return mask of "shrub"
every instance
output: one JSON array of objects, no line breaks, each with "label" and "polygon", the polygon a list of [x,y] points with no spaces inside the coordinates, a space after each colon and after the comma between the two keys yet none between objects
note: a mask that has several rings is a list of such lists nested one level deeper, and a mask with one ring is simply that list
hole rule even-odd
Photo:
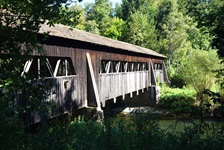
[{"label": "shrub", "polygon": [[177,88],[183,88],[186,84],[182,77],[182,76],[176,74],[174,75],[171,77],[170,76],[171,85],[172,87]]},{"label": "shrub", "polygon": [[[224,149],[224,136],[223,123],[217,123],[194,122],[189,126],[185,126],[183,130],[175,132],[159,128],[158,122],[158,118],[154,118],[152,114],[137,114],[137,116],[121,118],[112,118],[106,119],[102,122],[86,121],[83,119],[78,119],[67,125],[61,124],[57,122],[47,126],[43,126],[34,133],[26,133],[22,139],[15,138],[9,139],[10,144],[18,146],[11,146],[12,149],[27,149],[25,150],[45,149],[70,150],[77,149],[81,150],[88,149],[95,150],[93,149],[102,150],[106,149],[110,150],[117,149],[115,150],[134,149],[171,149],[175,150],[182,149]],[[6,149],[7,145],[1,145],[0,149]],[[11,141],[13,140],[19,140],[17,141]]]},{"label": "shrub", "polygon": [[138,115],[133,117],[119,118],[110,118],[105,120],[101,123],[90,121],[76,121],[69,125],[69,140],[72,144],[71,149],[95,149],[100,150],[106,149],[110,150],[117,149],[115,150],[134,149],[187,149],[223,149],[224,147],[223,138],[224,140],[223,123],[208,123],[192,122],[192,126],[186,126],[183,130],[175,132],[160,129],[158,124],[157,119],[153,118],[151,113],[146,115]]},{"label": "shrub", "polygon": [[170,88],[168,87],[162,86],[161,91],[161,96],[159,102],[159,106],[163,108],[171,109],[174,113],[179,114],[187,113],[191,113],[192,109],[191,109],[193,104],[195,103],[195,92],[187,89]]}]

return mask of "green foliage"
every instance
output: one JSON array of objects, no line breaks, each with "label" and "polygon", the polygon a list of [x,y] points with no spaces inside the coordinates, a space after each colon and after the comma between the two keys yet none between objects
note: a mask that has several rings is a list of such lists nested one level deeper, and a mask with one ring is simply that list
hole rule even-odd
[{"label": "green foliage", "polygon": [[36,132],[37,133],[27,133],[27,138],[26,149],[38,150],[43,149],[54,149],[58,150],[69,149],[70,147],[70,142],[68,137],[67,139],[68,133],[68,129],[67,127],[62,125],[59,121],[54,121],[52,122],[39,127]]},{"label": "green foliage", "polygon": [[190,16],[194,19],[194,21],[198,23],[197,27],[200,28],[206,28],[207,31],[211,36],[216,37],[212,39],[212,46],[217,48],[218,50],[218,52],[221,57],[224,56],[223,53],[223,41],[224,37],[222,33],[223,31],[223,25],[222,21],[224,16],[222,12],[224,7],[224,2],[220,0],[201,1],[193,0],[194,1],[186,0],[179,0],[180,8],[181,11]]},{"label": "green foliage", "polygon": [[[115,149],[119,150],[128,149],[191,149],[195,148],[200,149],[224,149],[223,138],[224,133],[223,130],[223,123],[195,123],[193,122],[191,126],[185,127],[184,126],[184,130],[173,132],[174,131],[163,130],[159,128],[158,121],[151,113],[147,115],[138,115],[134,117],[126,118],[116,118],[104,120],[102,123],[90,121],[79,120],[73,121],[70,125],[62,127],[63,126],[53,127],[49,130],[45,130],[42,134],[34,134],[32,139],[34,143],[27,144],[29,149],[46,149],[44,148],[53,149],[96,149],[100,150],[107,149]],[[40,143],[43,143],[42,147]]]},{"label": "green foliage", "polygon": [[85,23],[86,21],[84,15],[84,10],[85,12],[84,8],[76,3],[76,4],[71,6],[67,8],[61,9],[60,13],[60,17],[61,16],[59,21],[57,22],[60,22],[62,24],[77,28],[83,30],[85,29]]},{"label": "green foliage", "polygon": [[124,21],[123,20],[116,17],[113,17],[111,20],[110,25],[106,30],[103,35],[110,38],[118,40],[122,39],[123,34],[125,27],[126,29],[125,25],[126,25]]},{"label": "green foliage", "polygon": [[[45,149],[67,150],[78,149],[96,149],[100,150],[107,149],[116,149],[118,150],[129,149],[191,149],[197,148],[198,149],[224,149],[223,139],[224,135],[223,128],[223,123],[217,123],[193,122],[190,125],[186,126],[181,130],[175,131],[167,129],[165,130],[160,128],[158,122],[159,120],[152,114],[138,114],[134,116],[126,118],[110,118],[106,119],[102,122],[86,121],[83,119],[77,119],[69,124],[61,124],[58,122],[52,122],[45,126],[41,126],[33,133],[28,132],[19,136],[8,139],[8,143],[2,143],[7,145],[1,145],[1,149],[28,149],[26,150]],[[16,142],[11,140],[19,140]]]},{"label": "green foliage", "polygon": [[27,149],[26,146],[27,135],[24,129],[24,121],[27,126],[29,123],[26,118],[31,112],[40,112],[41,117],[46,118],[46,112],[48,112],[47,105],[44,101],[46,97],[46,87],[39,82],[35,81],[34,80],[33,76],[28,76],[25,72],[23,76],[21,74],[24,68],[24,63],[32,58],[31,54],[35,51],[36,53],[43,54],[43,50],[39,44],[37,34],[40,28],[40,25],[46,22],[50,25],[52,25],[58,21],[61,16],[59,13],[62,8],[62,4],[70,3],[72,1],[62,0],[47,0],[43,1],[29,0],[18,1],[10,0],[0,0],[0,41],[0,96],[0,145],[1,145],[0,149]]},{"label": "green foliage", "polygon": [[[142,7],[143,7],[144,3],[149,1],[147,0],[122,0],[122,16],[123,18],[121,19],[127,20],[131,15],[135,13]],[[147,6],[149,5],[144,5]]]},{"label": "green foliage", "polygon": [[125,41],[126,41],[133,44],[148,48],[154,48],[155,46],[155,42],[157,37],[154,23],[154,19],[152,17],[152,13],[150,17],[149,14],[139,11],[138,11],[131,15],[127,21],[128,25],[128,28],[126,34],[127,37]]},{"label": "green foliage", "polygon": [[191,113],[192,109],[191,109],[194,104],[195,104],[196,100],[195,94],[197,94],[194,91],[186,89],[171,88],[164,86],[161,89],[161,96],[159,102],[159,106],[163,108],[170,109],[175,113],[178,114],[187,114]]},{"label": "green foliage", "polygon": [[[43,52],[37,41],[36,33],[39,31],[40,24],[48,20],[48,24],[52,25],[58,22],[101,35],[120,40],[122,40],[158,51],[168,56],[169,64],[168,70],[172,85],[176,87],[182,87],[186,84],[193,86],[199,98],[203,98],[200,94],[204,88],[210,88],[216,79],[213,70],[219,68],[219,60],[213,47],[218,49],[220,56],[223,56],[223,28],[223,13],[224,5],[223,1],[217,0],[208,1],[186,0],[163,0],[159,1],[143,0],[123,0],[121,5],[117,5],[113,10],[110,0],[98,0],[94,3],[86,5],[84,10],[78,6],[70,7],[68,11],[60,5],[68,0],[45,0],[40,2],[32,0],[17,1],[13,0],[0,0],[0,16],[1,20],[0,25],[0,49],[1,55],[0,64],[1,68],[0,75],[0,149],[223,149],[223,126],[202,124],[197,125],[192,128],[186,128],[183,132],[176,134],[165,132],[158,128],[157,120],[153,120],[150,116],[136,116],[133,118],[126,118],[105,120],[102,124],[90,121],[77,120],[66,126],[58,123],[42,127],[35,133],[31,134],[24,132],[24,126],[22,121],[19,117],[20,112],[28,112],[32,110],[45,110],[42,112],[48,112],[47,108],[40,107],[46,95],[43,85],[39,84],[34,86],[28,81],[34,78],[26,76],[26,78],[21,77],[22,66],[26,60],[31,58],[30,54],[34,51]],[[162,107],[172,109],[176,114],[191,113],[198,108],[193,105],[195,101],[195,92],[184,89],[171,89],[162,87],[162,95],[159,104]],[[27,93],[26,101],[25,105],[15,105],[18,99],[18,95],[23,92]],[[4,57],[1,53],[10,53],[10,57]],[[17,57],[24,53],[27,57]],[[222,76],[221,69],[218,75]],[[21,48],[26,46],[26,50]],[[24,32],[24,30],[31,32]]]},{"label": "green foliage", "polygon": [[187,29],[190,28],[189,24],[188,23],[190,19],[188,16],[184,16],[182,13],[178,11],[178,6],[176,0],[174,1],[172,1],[172,3],[169,14],[167,16],[164,20],[164,24],[162,26],[162,34],[164,35],[161,40],[162,40],[162,47],[160,51],[164,54],[168,56],[168,65],[169,67],[172,65],[177,65],[181,62],[183,58],[185,58],[190,48],[191,48],[188,39]]},{"label": "green foliage", "polygon": [[69,128],[69,132],[71,136],[71,141],[73,141],[72,145],[72,149],[129,149],[149,149],[153,141],[147,139],[152,139],[153,136],[159,129],[157,125],[158,124],[153,118],[148,115],[144,116],[139,115],[133,118],[114,118],[104,120],[102,123],[98,123],[90,121],[84,122],[86,121],[80,121],[72,123]]},{"label": "green foliage", "polygon": [[108,27],[109,29],[112,13],[113,9],[112,7],[112,3],[107,0],[96,0],[95,3],[92,3],[86,4],[85,10],[86,12],[86,18],[87,22],[90,21],[95,21],[97,24],[100,34],[101,35],[103,35],[107,29]]},{"label": "green foliage", "polygon": [[176,69],[177,70],[175,67],[171,66],[167,68],[167,72],[171,85],[170,83],[171,87],[178,88],[183,88],[186,84],[186,83],[182,77],[182,74],[178,73],[177,73]]},{"label": "green foliage", "polygon": [[197,50],[192,50],[191,55],[188,56],[186,60],[182,62],[182,67],[181,65],[179,74],[180,73],[185,82],[193,86],[193,87],[199,95],[205,89],[211,89],[212,85],[214,84],[216,79],[215,76],[214,70],[218,69],[221,67],[219,58],[218,57],[216,51],[212,50],[207,51]]},{"label": "green foliage", "polygon": [[[4,113],[1,110],[0,121],[0,143],[1,147],[0,148],[1,150],[8,149],[25,149],[26,134],[25,133],[23,123],[17,116],[12,117],[7,113],[12,113],[14,112],[5,109],[4,111],[9,111]],[[0,107],[2,110],[2,102],[0,105],[1,105]],[[18,142],[15,142],[16,141]]]},{"label": "green foliage", "polygon": [[87,21],[85,25],[85,30],[92,33],[97,34],[99,35],[100,33],[99,26],[96,22],[95,20],[90,21],[92,20],[88,21]]}]

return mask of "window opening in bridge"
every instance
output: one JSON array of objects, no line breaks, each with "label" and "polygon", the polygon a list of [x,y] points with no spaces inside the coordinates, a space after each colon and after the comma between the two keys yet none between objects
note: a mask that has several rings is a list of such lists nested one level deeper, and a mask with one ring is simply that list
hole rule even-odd
[{"label": "window opening in bridge", "polygon": [[134,70],[134,63],[133,62],[129,62],[129,72],[133,72]]},{"label": "window opening in bridge", "polygon": [[115,73],[121,72],[121,68],[120,65],[121,67],[121,62],[115,61],[111,64],[113,64],[112,67],[113,67],[112,72]]},{"label": "window opening in bridge", "polygon": [[124,67],[124,72],[129,72],[129,66],[128,68],[129,64],[128,62],[125,62]]},{"label": "window opening in bridge", "polygon": [[119,72],[125,72],[124,69],[125,62],[124,64],[124,62],[120,62],[120,65]]},{"label": "window opening in bridge", "polygon": [[106,73],[106,62],[105,61],[101,61],[100,72],[101,73]]},{"label": "window opening in bridge", "polygon": [[49,70],[46,66],[46,63],[44,58],[36,57],[35,57],[30,60],[26,61],[25,65],[24,66],[24,70],[22,74],[23,76],[26,72],[26,76],[27,75],[33,78],[48,77],[52,76],[51,75],[50,71]]},{"label": "window opening in bridge", "polygon": [[160,63],[154,63],[154,70],[162,70],[162,64]]},{"label": "window opening in bridge", "polygon": [[133,67],[133,71],[139,71],[138,68],[138,63],[135,62]]},{"label": "window opening in bridge", "polygon": [[106,64],[106,70],[105,68],[106,72],[107,73],[111,73],[112,69],[111,65],[112,65],[111,61],[108,61]]},{"label": "window opening in bridge", "polygon": [[116,65],[115,66],[114,62],[106,60],[102,60],[101,63],[100,73],[111,73],[115,72],[116,68],[115,69]]},{"label": "window opening in bridge", "polygon": [[141,71],[140,68],[141,63],[137,63],[137,71]]},{"label": "window opening in bridge", "polygon": [[24,70],[22,73],[23,76],[26,73],[30,76],[34,78],[45,77],[50,77],[63,76],[76,75],[75,70],[73,66],[71,58],[50,57],[49,57],[35,57],[30,60],[26,61],[26,62],[24,65]]},{"label": "window opening in bridge", "polygon": [[73,66],[72,62],[70,58],[62,58],[58,59],[58,67],[56,76],[65,76],[76,75],[75,70]]},{"label": "window opening in bridge", "polygon": [[116,61],[102,60],[101,63],[100,73],[102,74],[103,73],[111,73],[128,72],[144,71],[148,70],[148,64],[145,62],[127,62],[121,61],[123,62]]},{"label": "window opening in bridge", "polygon": [[132,72],[134,68],[134,63],[130,62],[128,65],[128,72]]},{"label": "window opening in bridge", "polygon": [[148,70],[148,64],[146,63],[140,63],[140,69],[139,67],[140,71],[144,71]]}]

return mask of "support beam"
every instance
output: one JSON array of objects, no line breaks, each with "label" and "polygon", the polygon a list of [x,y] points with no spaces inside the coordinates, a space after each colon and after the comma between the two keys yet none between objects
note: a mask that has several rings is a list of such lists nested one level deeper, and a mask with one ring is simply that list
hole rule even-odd
[{"label": "support beam", "polygon": [[67,77],[68,75],[68,62],[66,58],[65,60],[65,73]]},{"label": "support beam", "polygon": [[38,63],[38,78],[40,78],[40,73],[41,65],[40,58],[37,59]]},{"label": "support beam", "polygon": [[29,59],[31,60],[26,61],[23,72],[22,71],[21,76],[23,76],[25,72],[26,74],[29,70],[31,66],[33,59]]},{"label": "support beam", "polygon": [[107,74],[110,73],[111,61],[110,61],[106,64],[106,68],[105,69]]},{"label": "support beam", "polygon": [[87,52],[86,54],[88,66],[89,68],[91,78],[93,86],[94,93],[97,105],[97,109],[98,111],[102,111],[100,103],[99,93],[98,90],[95,77],[94,74],[94,72],[91,60],[90,54]]},{"label": "support beam", "polygon": [[51,66],[50,62],[48,58],[46,58],[46,64],[49,71],[52,77],[54,76],[53,73],[54,75],[53,70]]},{"label": "support beam", "polygon": [[121,62],[118,62],[116,65],[116,73],[119,73]]},{"label": "support beam", "polygon": [[122,100],[125,100],[125,94],[122,95]]},{"label": "support beam", "polygon": [[162,68],[164,76],[164,81],[168,83],[169,81],[168,82],[168,77],[165,64],[163,60],[162,64]]},{"label": "support beam", "polygon": [[[151,65],[152,74],[152,78],[153,78],[155,82],[155,87],[156,85],[156,80],[155,71],[154,70],[152,61],[150,59],[150,65],[151,63],[150,67]],[[151,81],[151,83],[152,83],[152,82]]]},{"label": "support beam", "polygon": [[115,98],[117,97],[113,98],[114,102],[115,104],[117,100],[117,99]]},{"label": "support beam", "polygon": [[56,64],[56,65],[53,75],[55,78],[57,75],[57,74],[61,60],[59,59]]}]

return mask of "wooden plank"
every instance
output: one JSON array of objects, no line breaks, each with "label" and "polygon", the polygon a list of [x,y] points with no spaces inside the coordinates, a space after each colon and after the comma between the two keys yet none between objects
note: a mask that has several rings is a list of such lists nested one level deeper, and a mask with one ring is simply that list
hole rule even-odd
[{"label": "wooden plank", "polygon": [[162,68],[164,76],[164,81],[167,82],[168,82],[168,77],[165,64],[163,60],[162,64]]},{"label": "wooden plank", "polygon": [[[88,66],[86,59],[86,52],[89,52],[86,50],[81,49],[80,52],[76,51],[79,53],[80,53],[80,57],[79,60],[80,62],[79,67],[81,68],[78,68],[82,71],[80,71],[82,75],[80,81],[81,79],[81,97],[80,102],[84,104],[89,100],[88,97],[89,99],[88,94],[88,74],[87,67],[88,69],[87,64]],[[93,105],[96,103],[93,101],[91,101],[91,104]]]},{"label": "wooden plank", "polygon": [[156,87],[156,81],[155,70],[154,70],[152,61],[150,59],[150,62],[151,66],[150,64],[152,72],[152,77],[155,83],[154,84]]},{"label": "wooden plank", "polygon": [[53,74],[55,78],[57,75],[57,74],[61,60],[59,59],[56,64],[56,66]]},{"label": "wooden plank", "polygon": [[22,71],[21,76],[23,76],[25,72],[26,74],[29,70],[31,66],[33,59],[26,61],[23,72]]},{"label": "wooden plank", "polygon": [[54,76],[53,71],[53,70],[50,63],[48,58],[46,58],[46,64],[49,71],[51,75],[52,78]]},{"label": "wooden plank", "polygon": [[97,104],[97,109],[99,110],[103,110],[101,108],[99,94],[96,81],[95,79],[94,72],[91,60],[90,54],[87,52],[86,55],[89,68],[90,73],[93,86],[95,96]]}]

